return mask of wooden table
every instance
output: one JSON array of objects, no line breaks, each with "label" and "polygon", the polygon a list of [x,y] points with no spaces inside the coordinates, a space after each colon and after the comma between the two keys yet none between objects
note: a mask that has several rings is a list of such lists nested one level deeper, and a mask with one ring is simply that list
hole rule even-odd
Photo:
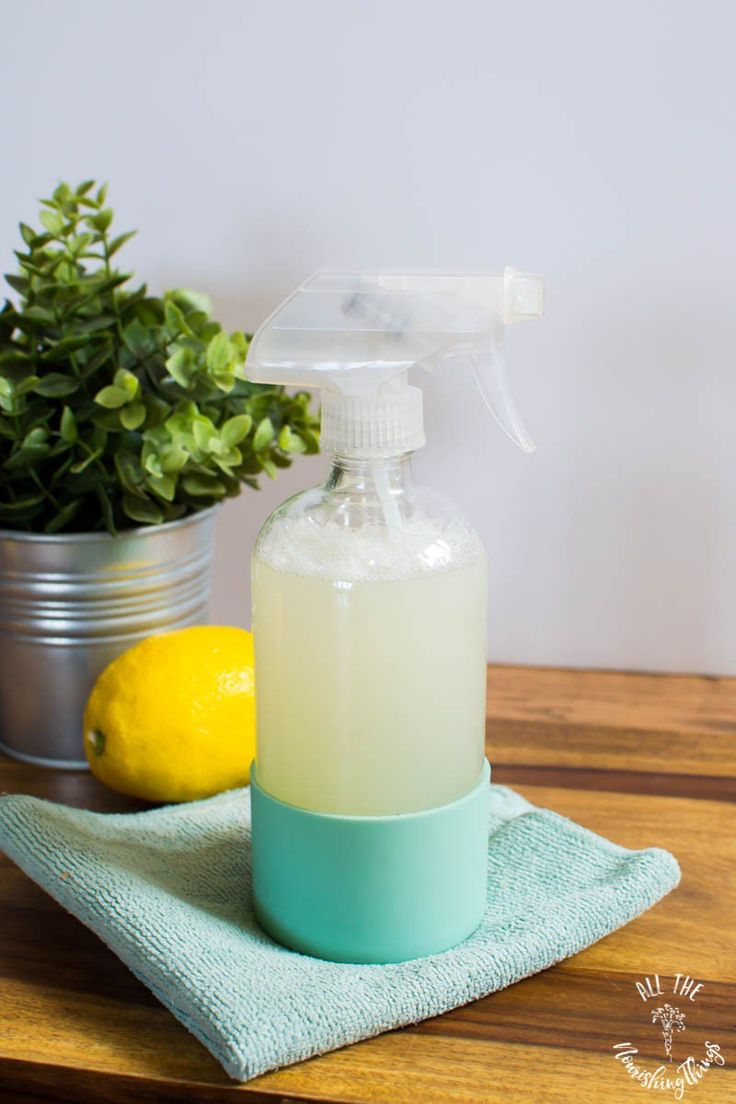
[{"label": "wooden table", "polygon": [[[488,746],[496,780],[513,785],[534,803],[550,807],[629,847],[660,845],[671,849],[683,867],[683,884],[649,913],[566,962],[497,994],[440,1017],[238,1085],[228,1080],[215,1061],[97,939],[5,860],[0,867],[0,1101],[195,1101],[199,1104],[242,1098],[244,1102],[310,1101],[401,1104],[625,1102],[675,1100],[673,1092],[642,1090],[615,1056],[614,1044],[632,1042],[643,1068],[667,1065],[659,1026],[651,1025],[651,1008],[668,1000],[686,1010],[687,1031],[675,1037],[675,1059],[701,1055],[706,1041],[718,1043],[727,1065],[708,1069],[699,1085],[685,1088],[684,1100],[713,1104],[736,1100],[736,914],[734,798],[736,794],[736,680],[496,667],[490,671]],[[89,775],[55,773],[0,759],[0,787],[103,810],[123,810],[136,805],[103,789]],[[705,982],[694,1000],[670,993],[677,973]],[[657,975],[664,996],[644,1003],[635,985]]]}]

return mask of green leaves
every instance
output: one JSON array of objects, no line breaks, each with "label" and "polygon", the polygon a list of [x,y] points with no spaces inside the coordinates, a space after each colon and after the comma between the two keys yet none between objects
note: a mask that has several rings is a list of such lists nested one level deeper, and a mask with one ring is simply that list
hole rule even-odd
[{"label": "green leaves", "polygon": [[62,216],[58,211],[52,210],[42,210],[40,213],[40,220],[45,228],[54,236],[59,236],[62,232],[64,228],[64,220]]},{"label": "green leaves", "polygon": [[87,224],[102,233],[106,231],[112,222],[113,216],[112,210],[108,209],[103,209],[97,214],[86,219]]},{"label": "green leaves", "polygon": [[56,321],[54,314],[48,308],[38,305],[31,305],[24,311],[18,315],[18,321],[21,325],[30,323],[33,329],[33,324],[39,324],[43,326],[53,326]]},{"label": "green leaves", "polygon": [[251,428],[253,421],[251,416],[247,414],[241,414],[230,418],[225,421],[220,428],[220,437],[224,445],[231,447],[238,445],[247,435]]},{"label": "green leaves", "polygon": [[225,495],[226,491],[225,485],[214,477],[202,474],[193,474],[182,477],[182,488],[189,494],[196,496],[220,497]]},{"label": "green leaves", "polygon": [[135,399],[140,393],[140,383],[136,375],[130,371],[124,368],[120,368],[115,372],[114,381],[114,386],[123,391],[127,396],[129,400]]},{"label": "green leaves", "polygon": [[136,315],[132,320],[125,328],[122,333],[122,339],[126,347],[136,359],[143,359],[156,348],[155,337]]},{"label": "green leaves", "polygon": [[173,346],[174,350],[165,363],[168,373],[179,386],[186,390],[190,387],[195,377],[197,369],[195,355],[189,347],[178,344]]},{"label": "green leaves", "polygon": [[51,372],[37,380],[33,388],[35,393],[47,398],[58,398],[68,396],[74,393],[79,388],[79,381],[70,375],[57,372]]},{"label": "green leaves", "polygon": [[59,509],[44,527],[44,532],[49,534],[54,533],[66,528],[80,510],[82,503],[80,499],[74,499]]},{"label": "green leaves", "polygon": [[209,317],[212,312],[212,305],[211,301],[207,295],[190,289],[177,289],[166,293],[166,297],[177,305],[185,315],[190,315],[193,313],[199,313]]},{"label": "green leaves", "polygon": [[23,440],[21,448],[27,457],[39,458],[47,453],[49,449],[48,440],[48,431],[43,427],[39,427],[30,431]]},{"label": "green leaves", "polygon": [[[116,371],[113,383],[101,389],[95,396],[95,402],[107,410],[119,410],[119,423],[125,429],[131,431],[140,427],[146,419],[146,406],[138,400],[141,392],[141,386],[137,377],[127,369],[121,368]],[[105,428],[115,428],[106,421]]]},{"label": "green leaves", "polygon": [[143,403],[133,402],[120,412],[120,422],[125,429],[131,431],[140,427],[146,419],[146,409]]},{"label": "green leaves", "polygon": [[166,368],[171,379],[182,391],[217,402],[220,393],[231,394],[237,381],[245,379],[245,359],[248,343],[244,335],[235,333],[228,336],[210,317],[210,304],[208,298],[186,288],[165,294],[164,301],[165,328],[170,340]]},{"label": "green leaves", "polygon": [[173,335],[181,333],[186,334],[190,333],[183,313],[176,301],[172,298],[165,299],[165,319],[166,323]]},{"label": "green leaves", "polygon": [[176,489],[176,479],[169,475],[163,475],[157,476],[149,475],[146,480],[147,485],[154,493],[168,502],[173,501]]},{"label": "green leaves", "polygon": [[160,523],[206,507],[238,491],[244,482],[255,487],[261,471],[272,477],[299,453],[317,451],[317,424],[305,392],[290,396],[281,388],[251,384],[246,377],[247,335],[225,332],[213,318],[210,298],[192,289],[174,289],[156,298],[112,262],[134,233],[113,234],[113,212],[106,204],[106,188],[88,179],[76,187],[61,182],[41,205],[39,229],[21,222],[17,272],[6,277],[15,299],[0,306],[0,525],[38,532],[89,531]]},{"label": "green leaves", "polygon": [[146,498],[144,487],[145,475],[141,467],[139,457],[134,453],[119,449],[114,454],[114,461],[115,467],[121,487],[131,495]]},{"label": "green leaves", "polygon": [[126,391],[114,385],[108,385],[100,390],[95,396],[95,402],[107,409],[117,409],[123,406],[129,401],[129,397]]},{"label": "green leaves", "polygon": [[78,432],[74,414],[70,407],[66,406],[63,409],[60,422],[60,436],[65,442],[74,443],[78,438]]},{"label": "green leaves", "polygon": [[282,428],[279,434],[279,447],[286,453],[304,453],[308,450],[308,445],[306,441],[292,430],[291,425],[285,424]]},{"label": "green leaves", "polygon": [[213,375],[226,371],[233,355],[233,350],[230,341],[225,333],[220,332],[208,343],[206,354],[206,362],[207,368]]},{"label": "green leaves", "polygon": [[107,257],[110,258],[115,255],[122,246],[136,235],[137,231],[132,231],[122,234],[113,239],[110,243],[107,250]]},{"label": "green leaves", "polygon": [[273,424],[270,418],[266,417],[259,423],[254,436],[253,443],[254,452],[258,453],[264,450],[274,438],[276,432]]},{"label": "green leaves", "polygon": [[43,427],[38,427],[29,431],[15,447],[3,466],[6,471],[12,471],[31,466],[48,455],[50,448],[48,431]]},{"label": "green leaves", "polygon": [[123,496],[122,506],[125,516],[131,520],[140,524],[160,524],[164,519],[164,514],[160,507],[149,499],[134,497],[127,494]]}]

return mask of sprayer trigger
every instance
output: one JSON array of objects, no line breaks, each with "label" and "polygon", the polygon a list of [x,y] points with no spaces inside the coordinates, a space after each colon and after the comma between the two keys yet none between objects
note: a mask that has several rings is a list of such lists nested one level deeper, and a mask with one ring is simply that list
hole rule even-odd
[{"label": "sprayer trigger", "polygon": [[510,439],[526,453],[533,453],[536,447],[524,425],[513,398],[508,382],[503,349],[504,331],[502,326],[497,326],[489,344],[483,349],[478,350],[472,361],[474,377],[485,404],[497,423]]}]

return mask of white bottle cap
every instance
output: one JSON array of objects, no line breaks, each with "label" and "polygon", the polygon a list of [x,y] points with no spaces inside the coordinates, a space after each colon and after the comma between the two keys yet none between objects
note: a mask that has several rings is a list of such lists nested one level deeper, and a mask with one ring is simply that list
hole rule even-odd
[{"label": "white bottle cap", "polygon": [[419,387],[407,386],[400,390],[385,390],[377,395],[361,397],[324,391],[322,397],[321,426],[321,442],[325,451],[347,457],[363,458],[395,456],[416,450],[425,444],[423,424],[423,395]]}]

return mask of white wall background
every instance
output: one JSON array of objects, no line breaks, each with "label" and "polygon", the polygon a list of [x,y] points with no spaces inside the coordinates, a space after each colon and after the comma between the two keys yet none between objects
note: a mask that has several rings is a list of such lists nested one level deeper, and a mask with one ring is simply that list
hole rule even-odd
[{"label": "white wall background", "polygon": [[[522,267],[546,275],[549,316],[510,334],[517,398],[539,447],[532,459],[515,451],[481,409],[469,387],[447,377],[427,382],[429,445],[416,462],[420,477],[458,499],[485,534],[493,563],[490,632],[491,658],[512,662],[736,673],[736,141],[736,9],[730,0],[529,0],[515,4],[493,0],[128,0],[124,3],[30,0],[3,7],[0,47],[0,256],[8,267],[19,218],[34,218],[34,201],[62,178],[108,178],[121,229],[140,227],[127,258],[155,289],[186,285],[209,291],[225,324],[252,328],[305,274],[320,266]],[[214,618],[248,624],[248,553],[260,523],[286,494],[320,479],[323,460],[302,463],[258,495],[248,491],[225,508],[219,524]]]}]

